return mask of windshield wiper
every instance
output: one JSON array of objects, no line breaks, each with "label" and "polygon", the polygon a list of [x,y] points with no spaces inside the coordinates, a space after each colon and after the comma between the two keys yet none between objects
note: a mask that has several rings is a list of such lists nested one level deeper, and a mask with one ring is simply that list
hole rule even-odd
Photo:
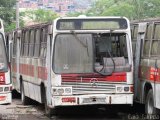
[{"label": "windshield wiper", "polygon": [[78,37],[76,33],[72,30],[71,32],[72,34],[76,39],[78,41],[86,48],[87,48],[87,44],[86,46]]},{"label": "windshield wiper", "polygon": [[83,45],[83,47],[87,48],[87,55],[89,56],[88,43],[87,39],[86,42],[86,44],[81,41],[78,37],[76,33],[72,30],[71,32],[76,39],[76,40],[80,42],[81,45]]}]

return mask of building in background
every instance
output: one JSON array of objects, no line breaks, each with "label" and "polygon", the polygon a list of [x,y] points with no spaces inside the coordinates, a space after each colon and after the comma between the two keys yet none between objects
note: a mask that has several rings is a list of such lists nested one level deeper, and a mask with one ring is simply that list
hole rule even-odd
[{"label": "building in background", "polygon": [[20,8],[31,9],[47,9],[52,10],[57,13],[61,16],[65,16],[67,14],[65,13],[74,12],[81,12],[85,11],[89,8],[90,8],[92,4],[95,1],[93,0],[19,0]]},{"label": "building in background", "polygon": [[25,8],[36,9],[38,7],[37,0],[19,0],[20,9],[21,8]]}]

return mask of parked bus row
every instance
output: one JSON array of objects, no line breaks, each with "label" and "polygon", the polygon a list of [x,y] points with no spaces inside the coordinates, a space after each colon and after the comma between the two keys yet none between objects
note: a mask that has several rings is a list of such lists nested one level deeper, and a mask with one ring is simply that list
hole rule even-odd
[{"label": "parked bus row", "polygon": [[4,104],[11,103],[12,99],[11,101],[11,92],[12,88],[10,76],[10,69],[7,59],[7,53],[5,45],[5,40],[4,29],[2,20],[0,18],[0,104]]},{"label": "parked bus row", "polygon": [[52,23],[35,25],[16,30],[6,35],[7,40],[13,42],[13,54],[11,54],[11,66],[12,72],[11,76],[14,88],[20,93],[23,104],[28,104],[29,98],[45,104],[46,114],[55,113],[58,107],[87,105],[108,104],[126,104],[133,105],[133,66],[131,41],[130,24],[128,19],[124,17],[66,17],[57,19]]},{"label": "parked bus row", "polygon": [[9,54],[9,61],[11,61],[11,77],[14,90],[15,88],[21,95],[22,104],[29,104],[30,100],[29,98],[45,104],[45,111],[47,115],[55,114],[58,107],[89,105],[100,105],[98,104],[109,105],[117,104],[126,105],[133,105],[133,101],[145,104],[145,110],[146,114],[158,114],[160,107],[160,93],[159,95],[160,85],[159,69],[160,63],[159,57],[160,31],[160,20],[153,20],[135,21],[130,24],[129,20],[124,17],[86,17],[70,17],[58,18],[51,23],[41,24],[25,27],[6,34],[6,40],[8,44]]}]

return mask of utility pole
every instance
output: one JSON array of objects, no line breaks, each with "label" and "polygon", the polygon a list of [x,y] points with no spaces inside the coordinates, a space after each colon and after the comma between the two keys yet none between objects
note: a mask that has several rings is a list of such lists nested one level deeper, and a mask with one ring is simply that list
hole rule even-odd
[{"label": "utility pole", "polygon": [[16,29],[20,28],[19,27],[19,0],[16,0]]}]

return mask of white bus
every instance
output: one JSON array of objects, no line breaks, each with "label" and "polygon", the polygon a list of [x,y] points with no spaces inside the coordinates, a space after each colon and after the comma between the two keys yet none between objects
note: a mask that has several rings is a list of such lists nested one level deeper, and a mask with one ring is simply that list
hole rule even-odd
[{"label": "white bus", "polygon": [[130,24],[127,18],[123,17],[65,17],[56,19],[52,24],[42,24],[26,27],[12,33],[13,37],[13,54],[11,68],[12,66],[12,79],[14,88],[22,94],[21,100],[25,104],[29,103],[28,98],[33,99],[41,103],[45,103],[46,113],[49,114],[57,109],[57,107],[70,106],[108,104],[126,104],[133,105],[133,71],[132,50],[130,28]]},{"label": "white bus", "polygon": [[1,19],[0,20],[0,104],[2,104],[11,103],[12,99],[11,98],[11,94],[12,86],[10,76],[10,70],[7,58],[5,43],[6,41],[5,42],[4,30],[3,23]]}]

